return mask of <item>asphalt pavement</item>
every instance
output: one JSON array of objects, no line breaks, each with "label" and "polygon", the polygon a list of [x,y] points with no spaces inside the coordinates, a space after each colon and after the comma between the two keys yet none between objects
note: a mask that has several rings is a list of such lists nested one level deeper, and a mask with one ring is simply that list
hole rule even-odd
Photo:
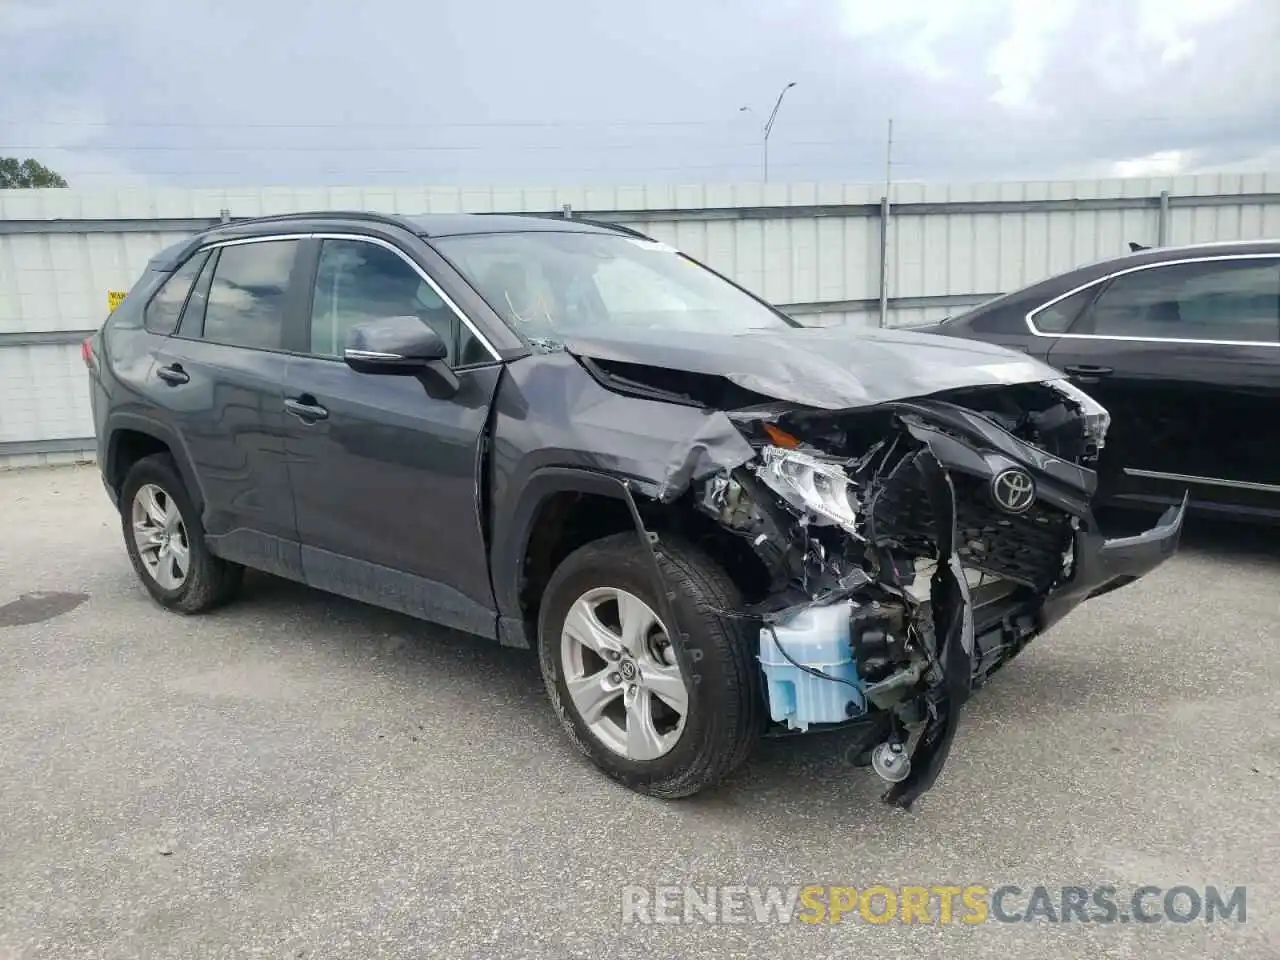
[{"label": "asphalt pavement", "polygon": [[[723,788],[673,804],[637,797],[603,778],[573,751],[546,704],[533,657],[264,576],[250,576],[242,600],[215,614],[187,619],[158,609],[135,579],[94,467],[0,473],[0,958],[406,957],[1011,957],[1280,957],[1280,533],[1198,524],[1178,556],[1144,581],[1081,607],[993,680],[970,705],[940,783],[908,813],[883,806],[875,776],[848,764],[840,735],[770,742]],[[1121,903],[1135,887],[1247,888],[1247,915],[1214,922],[1062,922],[1044,916],[1010,922],[867,922],[855,906],[841,923],[774,922],[777,918],[684,916],[682,885],[715,896],[778,895],[806,885],[1019,886],[1004,911],[1017,917],[1034,888],[1115,886]]]}]

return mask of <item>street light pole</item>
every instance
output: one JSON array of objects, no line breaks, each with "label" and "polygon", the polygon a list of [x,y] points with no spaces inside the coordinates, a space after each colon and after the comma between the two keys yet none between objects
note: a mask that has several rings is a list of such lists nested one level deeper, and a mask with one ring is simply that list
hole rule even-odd
[{"label": "street light pole", "polygon": [[780,92],[774,107],[764,127],[762,169],[764,182],[768,183],[768,140],[786,91],[795,86],[796,82],[792,81],[786,84]]},{"label": "street light pole", "polygon": [[[772,111],[763,126],[762,149],[762,181],[768,183],[768,143],[770,134],[787,90],[797,85],[795,81],[786,84],[782,89],[779,94]],[[753,112],[749,106],[740,107],[740,112]]]}]

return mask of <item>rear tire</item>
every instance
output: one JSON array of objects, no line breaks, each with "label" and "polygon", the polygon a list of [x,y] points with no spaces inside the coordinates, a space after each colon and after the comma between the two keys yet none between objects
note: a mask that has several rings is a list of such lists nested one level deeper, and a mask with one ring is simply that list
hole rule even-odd
[{"label": "rear tire", "polygon": [[120,503],[122,528],[130,561],[146,589],[161,606],[186,614],[204,612],[231,600],[242,583],[244,567],[214,556],[206,546],[200,517],[170,455],[156,454],[138,460],[129,470],[121,487]]},{"label": "rear tire", "polygon": [[[655,584],[652,558],[636,533],[624,533],[595,541],[576,550],[556,568],[544,593],[539,624],[539,657],[544,680],[553,706],[572,742],[605,773],[637,792],[661,798],[690,796],[722,779],[744,761],[763,729],[764,705],[756,656],[758,645],[746,621],[720,617],[710,610],[739,610],[742,597],[725,572],[701,551],[679,542],[664,542],[660,550],[660,564],[681,634],[669,631]],[[577,638],[589,632],[605,651],[599,658]],[[684,680],[685,712],[679,715],[680,691],[670,686],[672,675]],[[638,617],[650,623],[644,635],[623,626]],[[632,733],[638,717],[646,721],[647,737]],[[614,698],[602,709],[595,705],[612,694]],[[607,646],[615,640],[624,641],[620,651]],[[648,699],[638,710],[639,697]]]}]

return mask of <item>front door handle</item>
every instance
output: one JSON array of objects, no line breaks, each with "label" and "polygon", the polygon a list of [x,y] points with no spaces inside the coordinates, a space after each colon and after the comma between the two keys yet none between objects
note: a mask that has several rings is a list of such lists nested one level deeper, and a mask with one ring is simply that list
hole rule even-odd
[{"label": "front door handle", "polygon": [[297,398],[289,398],[284,401],[285,409],[306,423],[312,423],[328,418],[328,410],[316,402],[315,397],[305,394]]},{"label": "front door handle", "polygon": [[1067,374],[1080,377],[1095,378],[1104,377],[1113,374],[1114,370],[1110,367],[1086,364],[1080,364],[1078,365],[1069,365],[1063,368]]},{"label": "front door handle", "polygon": [[157,371],[157,376],[170,385],[178,385],[188,383],[190,379],[189,376],[178,362],[170,365],[161,367]]}]

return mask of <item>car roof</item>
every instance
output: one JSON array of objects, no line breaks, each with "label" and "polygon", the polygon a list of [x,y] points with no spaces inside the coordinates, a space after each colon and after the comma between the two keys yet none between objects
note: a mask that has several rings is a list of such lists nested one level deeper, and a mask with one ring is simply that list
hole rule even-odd
[{"label": "car roof", "polygon": [[1160,247],[1151,247],[1077,266],[1005,293],[973,307],[958,315],[972,315],[1005,308],[1011,303],[1024,299],[1052,296],[1132,268],[1183,260],[1227,256],[1271,255],[1280,254],[1280,239],[1227,241]]},{"label": "car roof", "polygon": [[1079,282],[1085,282],[1091,274],[1105,275],[1132,267],[1185,259],[1221,256],[1239,256],[1280,253],[1280,239],[1222,241],[1172,246],[1142,248],[1136,251],[1086,264],[1065,272],[1059,276],[1080,277]]},{"label": "car roof", "polygon": [[430,214],[415,216],[386,214],[367,211],[310,211],[235,220],[216,225],[166,248],[153,256],[147,268],[157,270],[172,270],[201,245],[219,241],[272,235],[278,233],[303,233],[339,229],[379,236],[388,231],[405,231],[427,239],[484,234],[515,233],[575,233],[618,234],[640,238],[645,235],[626,227],[571,218],[532,214]]},{"label": "car roof", "polygon": [[959,311],[948,319],[973,322],[981,317],[1009,312],[1022,313],[1049,300],[1130,269],[1191,259],[1280,254],[1280,238],[1263,240],[1223,241],[1173,246],[1141,248],[1135,251],[1074,267],[1018,288]]}]

